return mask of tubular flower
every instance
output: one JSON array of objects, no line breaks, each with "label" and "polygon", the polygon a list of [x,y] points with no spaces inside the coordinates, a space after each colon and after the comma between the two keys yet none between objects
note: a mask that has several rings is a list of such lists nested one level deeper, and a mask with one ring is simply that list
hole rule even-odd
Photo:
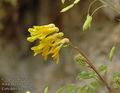
[{"label": "tubular flower", "polygon": [[48,24],[50,25],[37,26],[33,26],[33,28],[29,28],[28,30],[30,33],[30,37],[29,37],[26,39],[30,42],[34,42],[35,40],[39,40],[38,45],[36,46],[34,46],[30,49],[34,51],[34,56],[36,56],[38,54],[42,54],[42,55],[46,61],[46,59],[47,59],[49,55],[51,55],[54,61],[54,62],[58,63],[59,61],[59,52],[62,47],[68,43],[69,43],[69,39],[67,38],[62,37],[65,35],[61,32],[59,32],[59,28],[57,27],[53,24]]}]

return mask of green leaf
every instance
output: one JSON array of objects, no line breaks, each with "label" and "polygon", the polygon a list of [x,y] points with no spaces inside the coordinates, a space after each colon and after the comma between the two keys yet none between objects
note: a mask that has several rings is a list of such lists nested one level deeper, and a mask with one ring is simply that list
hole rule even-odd
[{"label": "green leaf", "polygon": [[78,87],[77,86],[73,84],[68,84],[70,85],[67,85],[58,89],[56,92],[57,93],[77,93],[78,89]]},{"label": "green leaf", "polygon": [[112,76],[112,84],[113,88],[120,89],[120,73],[114,73]]},{"label": "green leaf", "polygon": [[75,62],[81,66],[88,66],[88,63],[87,65],[85,61],[87,60],[80,54],[77,54],[74,58]]},{"label": "green leaf", "polygon": [[101,84],[100,81],[96,80],[96,81],[90,83],[90,86],[96,89],[101,86],[99,85]]},{"label": "green leaf", "polygon": [[91,26],[92,18],[93,17],[88,14],[85,22],[83,26],[83,31],[84,31],[90,28]]},{"label": "green leaf", "polygon": [[66,87],[62,87],[58,89],[55,93],[63,93],[63,92],[65,88]]},{"label": "green leaf", "polygon": [[66,92],[64,93],[76,93],[77,91],[77,87],[74,85],[68,85],[66,88]]},{"label": "green leaf", "polygon": [[48,87],[47,87],[44,89],[44,93],[48,93]]},{"label": "green leaf", "polygon": [[81,1],[79,0],[75,0],[74,3],[75,4],[79,3]]},{"label": "green leaf", "polygon": [[113,58],[116,50],[116,48],[117,47],[113,46],[110,51],[109,55],[109,59],[111,62]]},{"label": "green leaf", "polygon": [[97,93],[97,89],[100,87],[100,83],[98,81],[95,81],[91,82],[91,83],[80,88],[80,93]]},{"label": "green leaf", "polygon": [[100,67],[98,69],[99,72],[103,72],[103,73],[107,72],[107,65],[102,64],[101,66],[100,64]]},{"label": "green leaf", "polygon": [[96,73],[91,71],[83,71],[78,74],[77,79],[86,79],[95,78],[96,77]]},{"label": "green leaf", "polygon": [[84,86],[80,88],[80,93],[88,93],[88,86]]},{"label": "green leaf", "polygon": [[72,8],[74,5],[75,4],[72,4],[62,9],[60,12],[65,12]]},{"label": "green leaf", "polygon": [[62,87],[58,89],[55,93],[63,93],[65,88],[66,87]]}]

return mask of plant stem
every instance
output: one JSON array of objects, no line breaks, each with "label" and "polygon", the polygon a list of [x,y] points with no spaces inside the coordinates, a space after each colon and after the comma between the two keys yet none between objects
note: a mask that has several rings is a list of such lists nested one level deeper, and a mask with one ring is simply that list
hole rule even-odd
[{"label": "plant stem", "polygon": [[90,10],[93,4],[97,1],[99,0],[95,0],[91,2],[88,8],[88,15],[90,12]]},{"label": "plant stem", "polygon": [[106,7],[106,5],[103,5],[95,9],[91,15],[92,17],[95,13],[96,12],[100,9],[104,7]]},{"label": "plant stem", "polygon": [[96,73],[98,77],[103,83],[107,88],[109,91],[110,93],[111,89],[107,83],[100,74],[97,70],[95,66],[93,64],[83,52],[81,52],[79,48],[75,46],[71,43],[70,42],[70,46],[80,53],[86,60],[85,62],[87,63],[92,70]]}]

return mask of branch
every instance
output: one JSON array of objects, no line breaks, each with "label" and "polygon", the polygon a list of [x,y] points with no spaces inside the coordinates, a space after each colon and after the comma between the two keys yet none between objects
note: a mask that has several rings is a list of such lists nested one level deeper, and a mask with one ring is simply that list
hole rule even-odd
[{"label": "branch", "polygon": [[87,63],[92,70],[96,73],[98,77],[103,83],[107,88],[110,92],[111,90],[111,89],[107,83],[100,74],[97,70],[96,68],[88,58],[83,52],[81,52],[79,48],[75,46],[71,43],[70,42],[70,46],[80,53],[86,60],[85,62]]}]

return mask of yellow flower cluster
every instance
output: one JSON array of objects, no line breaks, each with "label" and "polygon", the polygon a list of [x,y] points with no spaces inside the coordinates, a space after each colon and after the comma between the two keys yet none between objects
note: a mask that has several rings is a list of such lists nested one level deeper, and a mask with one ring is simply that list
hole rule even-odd
[{"label": "yellow flower cluster", "polygon": [[26,39],[30,42],[34,42],[35,40],[39,40],[39,44],[38,45],[31,48],[34,52],[35,53],[34,56],[40,53],[41,53],[45,60],[47,59],[49,55],[52,55],[52,57],[54,61],[54,62],[58,63],[59,61],[59,52],[63,45],[67,44],[68,42],[69,44],[69,39],[67,38],[63,38],[64,34],[61,32],[59,32],[59,28],[57,27],[53,24],[47,24],[49,25],[37,26],[33,26],[33,28],[29,28],[28,31],[29,31],[31,36]]}]

